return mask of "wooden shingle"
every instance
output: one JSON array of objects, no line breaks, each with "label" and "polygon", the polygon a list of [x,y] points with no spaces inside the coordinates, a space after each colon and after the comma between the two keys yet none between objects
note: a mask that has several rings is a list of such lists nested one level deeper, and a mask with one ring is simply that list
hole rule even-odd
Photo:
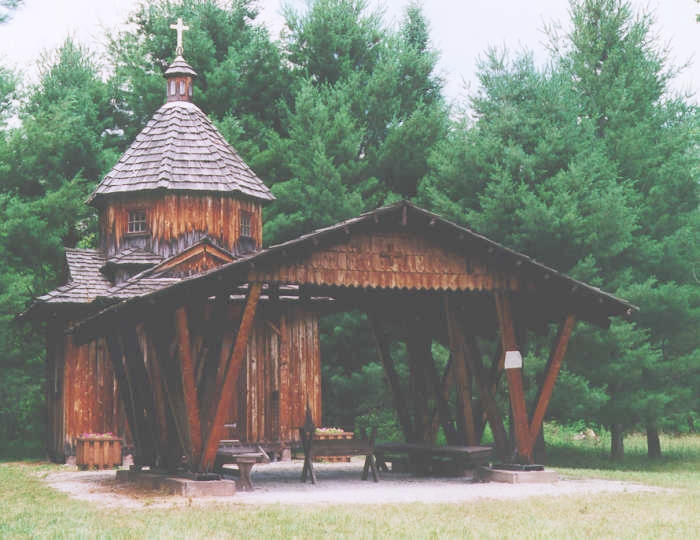
[{"label": "wooden shingle", "polygon": [[88,203],[95,204],[101,197],[132,192],[158,190],[238,193],[244,196],[266,202],[274,199],[272,193],[228,143],[204,113],[194,104],[183,101],[173,101],[162,106],[139,134],[114,167],[105,177],[88,199]]}]

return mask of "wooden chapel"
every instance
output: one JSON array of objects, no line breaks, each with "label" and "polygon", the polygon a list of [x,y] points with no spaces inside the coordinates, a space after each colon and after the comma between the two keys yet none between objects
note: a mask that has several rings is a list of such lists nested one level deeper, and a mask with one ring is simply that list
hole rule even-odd
[{"label": "wooden chapel", "polygon": [[[411,440],[426,440],[442,425],[449,443],[478,445],[486,420],[492,428],[499,457],[532,463],[534,446],[576,320],[606,327],[611,316],[630,316],[636,307],[404,200],[275,246],[262,248],[262,206],[274,197],[192,101],[193,69],[183,60],[181,49],[166,73],[167,100],[88,199],[100,214],[100,249],[66,251],[68,283],[37,299],[24,316],[47,321],[49,451],[55,460],[65,459],[80,433],[113,431],[134,441],[136,464],[171,469],[182,466],[194,472],[211,471],[219,439],[226,438],[225,424],[236,423],[240,439],[289,447],[308,406],[315,420],[322,419],[319,318],[330,311],[357,310],[367,313],[404,435]],[[523,386],[521,350],[528,330],[546,334],[549,324],[560,325],[536,402],[528,411]],[[386,327],[397,322],[403,327],[411,374],[408,389],[401,384],[391,357]],[[505,374],[512,414],[515,444],[510,445],[495,397],[497,382]],[[445,344],[452,354],[446,370],[439,374],[430,351],[434,339]],[[497,342],[492,360],[485,363],[480,346],[486,339]]]}]

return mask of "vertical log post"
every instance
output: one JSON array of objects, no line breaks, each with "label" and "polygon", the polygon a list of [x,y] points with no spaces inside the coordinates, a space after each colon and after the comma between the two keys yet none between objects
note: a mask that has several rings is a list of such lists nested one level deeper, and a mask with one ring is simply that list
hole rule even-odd
[{"label": "vertical log post", "polygon": [[202,437],[199,406],[195,381],[195,369],[192,354],[192,347],[186,307],[182,306],[175,310],[175,324],[180,361],[183,393],[184,403],[187,417],[191,447],[188,452],[192,464],[199,463],[202,450]]},{"label": "vertical log post", "polygon": [[262,287],[260,282],[250,283],[246,302],[241,322],[236,338],[232,354],[229,360],[221,390],[217,392],[218,398],[214,419],[206,439],[200,467],[200,471],[210,471],[214,464],[218,443],[223,435],[225,415],[235,397],[234,389],[240,373],[244,355],[253,324],[256,310]]},{"label": "vertical log post", "polygon": [[179,459],[191,445],[189,438],[188,421],[182,398],[182,383],[176,357],[177,351],[174,342],[174,332],[167,320],[163,321],[156,320],[149,323],[148,328],[156,353],[153,358],[153,363],[158,365],[158,370],[160,374],[160,382],[165,399],[169,449],[166,453],[169,468],[173,468],[179,465]]},{"label": "vertical log post", "polygon": [[528,417],[523,386],[522,363],[522,357],[517,344],[510,299],[504,293],[496,293],[495,297],[500,329],[502,345],[505,352],[504,365],[508,382],[509,392],[518,459],[527,463],[532,463],[532,449],[530,445],[530,438]]},{"label": "vertical log post", "polygon": [[145,367],[143,353],[139,348],[138,337],[135,327],[125,326],[122,330],[124,365],[134,411],[134,418],[135,424],[131,428],[135,438],[138,431],[140,444],[137,448],[136,465],[141,466],[146,465],[151,466],[155,465],[155,453],[157,441],[155,436],[153,394]]}]

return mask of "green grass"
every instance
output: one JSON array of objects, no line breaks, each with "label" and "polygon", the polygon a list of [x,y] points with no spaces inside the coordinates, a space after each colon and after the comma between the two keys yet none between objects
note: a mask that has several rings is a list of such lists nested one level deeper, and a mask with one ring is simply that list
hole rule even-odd
[{"label": "green grass", "polygon": [[565,476],[592,477],[636,481],[668,489],[647,493],[625,493],[533,498],[513,501],[481,501],[458,504],[429,504],[329,506],[286,507],[277,505],[253,508],[232,502],[201,507],[146,508],[138,510],[109,510],[81,501],[77,501],[46,486],[41,479],[42,474],[56,470],[56,466],[39,463],[0,463],[0,538],[217,538],[276,537],[297,538],[346,537],[363,538],[374,537],[462,538],[467,537],[507,538],[523,537],[618,538],[658,537],[696,538],[700,526],[700,435],[661,440],[667,456],[653,463],[646,459],[644,447],[636,437],[626,438],[626,459],[620,463],[609,462],[604,441],[599,445],[586,441],[567,441],[565,436],[553,435],[549,456]]},{"label": "green grass", "polygon": [[589,440],[576,441],[572,438],[575,433],[555,425],[550,425],[546,431],[548,444],[547,461],[561,473],[568,476],[581,477],[589,477],[640,482],[661,487],[695,489],[700,488],[700,435],[661,435],[662,458],[651,460],[647,457],[646,437],[641,434],[632,434],[625,437],[625,458],[619,462],[609,459],[610,445],[609,433],[604,432],[600,434],[600,442]]}]

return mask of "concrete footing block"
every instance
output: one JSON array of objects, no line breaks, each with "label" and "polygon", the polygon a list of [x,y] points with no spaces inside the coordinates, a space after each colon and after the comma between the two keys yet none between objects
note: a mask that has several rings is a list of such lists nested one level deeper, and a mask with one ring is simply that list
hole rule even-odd
[{"label": "concrete footing block", "polygon": [[236,483],[230,479],[201,481],[148,471],[120,470],[117,473],[117,481],[131,483],[145,489],[157,490],[172,494],[191,497],[233,496],[236,491]]},{"label": "concrete footing block", "polygon": [[550,469],[546,469],[542,471],[517,471],[497,469],[482,467],[479,476],[484,481],[489,481],[511,483],[556,483],[558,480],[558,475],[556,471]]}]

